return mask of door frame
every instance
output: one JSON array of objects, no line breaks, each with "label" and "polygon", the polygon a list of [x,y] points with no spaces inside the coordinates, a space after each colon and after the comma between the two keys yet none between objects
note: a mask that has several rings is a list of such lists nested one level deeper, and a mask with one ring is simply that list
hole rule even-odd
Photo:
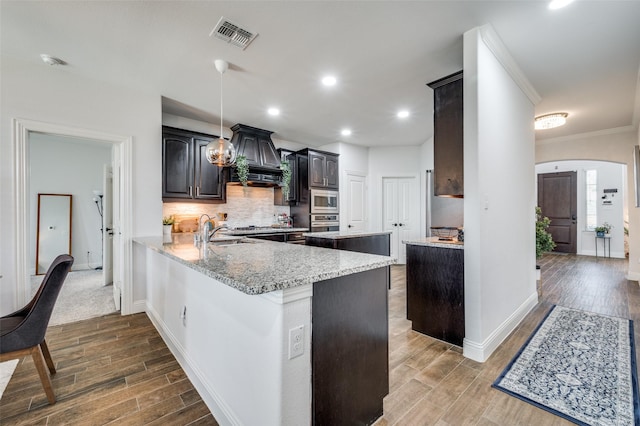
[{"label": "door frame", "polygon": [[120,206],[119,210],[121,242],[118,248],[121,254],[122,265],[119,279],[122,283],[122,304],[121,311],[122,315],[133,313],[132,267],[132,244],[131,239],[132,207],[132,136],[115,135],[97,131],[56,124],[42,122],[33,120],[12,118],[12,136],[14,147],[14,162],[16,169],[15,182],[16,212],[15,219],[16,239],[15,244],[17,253],[16,260],[17,273],[15,287],[16,306],[22,306],[27,303],[31,295],[29,272],[28,218],[30,217],[30,204],[28,199],[30,174],[30,159],[29,134],[35,132],[90,139],[108,143],[112,145],[112,160],[114,164],[114,170],[120,170],[119,198]]},{"label": "door frame", "polygon": [[[364,224],[365,230],[369,229],[369,222],[370,218],[368,212],[369,199],[368,188],[368,177],[366,173],[358,171],[346,170],[344,172],[344,177],[345,187],[341,194],[344,192],[344,198],[340,200],[340,206],[347,206],[350,204],[346,201],[350,195],[348,188],[349,177],[352,176],[362,178],[364,182],[364,187],[363,191],[364,203],[363,207],[364,211]],[[344,214],[340,215],[341,220],[340,229],[345,230],[348,225],[348,219],[350,212],[348,211]]]}]

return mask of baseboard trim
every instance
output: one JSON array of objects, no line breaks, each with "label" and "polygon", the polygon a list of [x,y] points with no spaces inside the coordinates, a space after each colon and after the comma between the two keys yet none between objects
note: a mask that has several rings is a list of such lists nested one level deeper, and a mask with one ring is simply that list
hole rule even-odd
[{"label": "baseboard trim", "polygon": [[626,274],[626,279],[632,281],[640,281],[640,272],[634,272],[628,271],[627,276]]},{"label": "baseboard trim", "polygon": [[538,302],[538,296],[537,291],[529,296],[519,308],[515,311],[482,342],[476,342],[466,338],[463,341],[463,355],[466,357],[478,362],[485,362],[497,348],[519,324],[530,311],[535,307]]},{"label": "baseboard trim", "polygon": [[135,301],[132,305],[132,314],[145,312],[147,308],[147,305],[145,300],[137,300],[139,301]]},{"label": "baseboard trim", "polygon": [[211,386],[208,384],[203,375],[195,364],[186,353],[184,349],[162,320],[156,311],[148,304],[146,304],[146,312],[152,323],[159,333],[167,346],[182,368],[219,424],[224,425],[242,425],[239,419],[234,415],[232,410],[228,407]]}]

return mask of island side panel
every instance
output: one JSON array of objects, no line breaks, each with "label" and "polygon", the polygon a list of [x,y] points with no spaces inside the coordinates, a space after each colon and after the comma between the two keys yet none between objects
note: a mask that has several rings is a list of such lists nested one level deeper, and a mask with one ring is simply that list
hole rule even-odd
[{"label": "island side panel", "polygon": [[306,245],[329,248],[380,255],[390,256],[390,234],[378,235],[356,236],[345,238],[332,239],[307,236],[305,238]]},{"label": "island side panel", "polygon": [[407,319],[412,320],[412,329],[419,332],[462,347],[465,332],[464,321],[464,250],[449,248],[434,247],[415,245],[407,245]]},{"label": "island side panel", "polygon": [[383,414],[383,399],[388,393],[389,386],[388,355],[388,317],[387,290],[389,282],[389,267],[385,267],[313,283],[312,312],[312,405],[314,425],[371,424]]}]

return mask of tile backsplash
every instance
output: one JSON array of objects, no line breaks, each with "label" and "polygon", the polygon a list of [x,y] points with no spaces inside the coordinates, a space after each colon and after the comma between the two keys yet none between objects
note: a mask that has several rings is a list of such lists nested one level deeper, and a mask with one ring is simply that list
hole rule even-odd
[{"label": "tile backsplash", "polygon": [[219,219],[217,213],[227,213],[227,224],[232,227],[256,225],[254,226],[267,226],[274,223],[275,216],[280,213],[290,213],[290,207],[274,205],[274,188],[251,187],[245,188],[240,185],[227,185],[227,202],[223,204],[195,203],[163,203],[163,217],[174,215],[179,216],[199,216],[206,213],[217,223]]}]

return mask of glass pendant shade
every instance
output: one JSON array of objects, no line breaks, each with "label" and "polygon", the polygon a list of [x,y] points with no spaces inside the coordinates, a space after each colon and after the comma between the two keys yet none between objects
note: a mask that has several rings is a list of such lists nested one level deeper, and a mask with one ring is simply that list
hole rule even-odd
[{"label": "glass pendant shade", "polygon": [[234,164],[236,157],[236,151],[232,143],[220,137],[218,140],[211,141],[206,147],[206,157],[209,163],[222,167]]}]

